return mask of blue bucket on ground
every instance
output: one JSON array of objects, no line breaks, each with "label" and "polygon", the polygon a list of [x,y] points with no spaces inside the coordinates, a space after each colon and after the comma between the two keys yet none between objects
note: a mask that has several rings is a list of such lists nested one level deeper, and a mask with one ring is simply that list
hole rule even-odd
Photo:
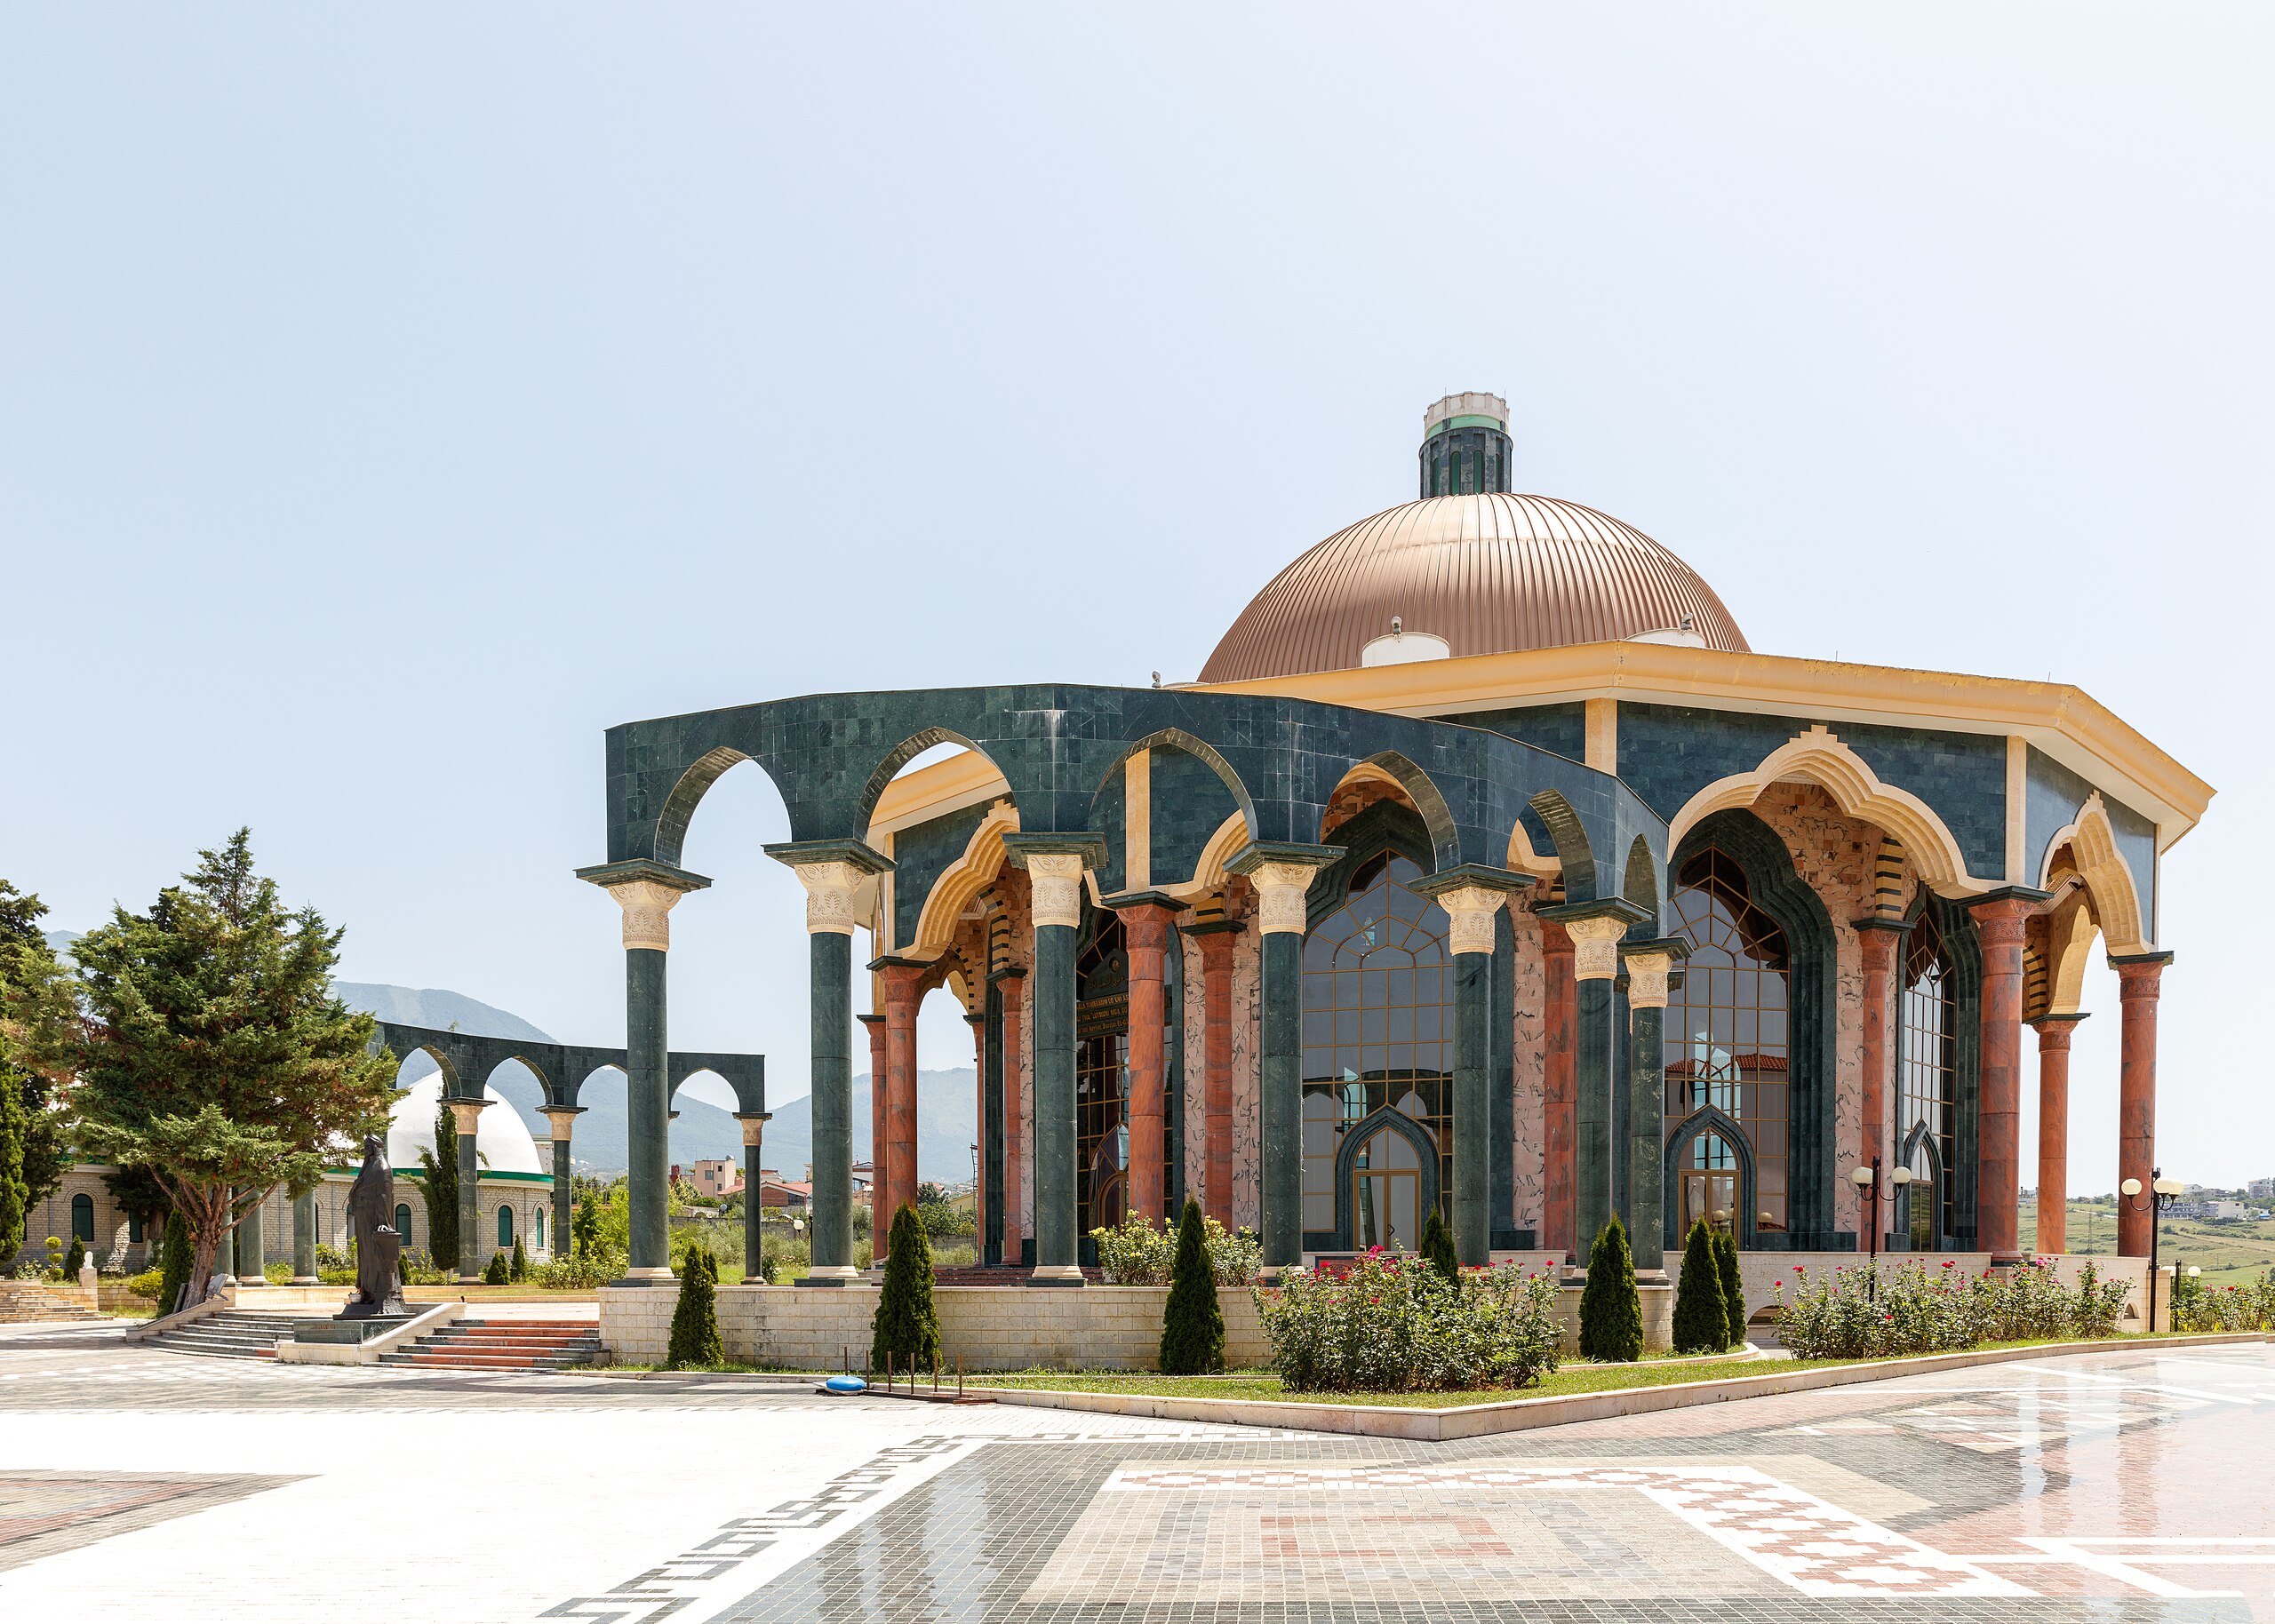
[{"label": "blue bucket on ground", "polygon": [[834,1394],[858,1394],[866,1390],[867,1384],[864,1379],[848,1374],[840,1374],[828,1377],[822,1385],[822,1390]]}]

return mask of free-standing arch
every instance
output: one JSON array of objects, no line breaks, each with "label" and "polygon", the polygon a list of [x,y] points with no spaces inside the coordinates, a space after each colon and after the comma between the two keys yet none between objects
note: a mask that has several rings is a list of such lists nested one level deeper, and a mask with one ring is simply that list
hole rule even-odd
[{"label": "free-standing arch", "polygon": [[1783,781],[1807,782],[1824,789],[1845,814],[1869,821],[1900,840],[1925,880],[1945,896],[1968,895],[1988,888],[1994,882],[1971,877],[1958,843],[1938,815],[1913,792],[1883,782],[1853,749],[1822,726],[1812,727],[1771,752],[1752,771],[1728,776],[1699,789],[1669,823],[1669,841],[1678,848],[1698,824],[1720,812],[1749,808],[1771,784]]}]

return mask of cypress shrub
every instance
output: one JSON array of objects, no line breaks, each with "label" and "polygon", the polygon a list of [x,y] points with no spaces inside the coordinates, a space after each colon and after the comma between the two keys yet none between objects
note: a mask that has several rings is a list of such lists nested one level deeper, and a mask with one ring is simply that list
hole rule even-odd
[{"label": "cypress shrub", "polygon": [[178,1301],[191,1277],[193,1250],[187,1227],[179,1212],[169,1211],[161,1247],[162,1280],[158,1300],[160,1314],[172,1313],[184,1305]]},{"label": "cypress shrub", "polygon": [[529,1259],[523,1241],[517,1237],[514,1244],[508,1272],[510,1281],[515,1283],[525,1282],[529,1278],[531,1267]]},{"label": "cypress shrub", "polygon": [[62,1265],[62,1270],[66,1284],[76,1284],[79,1272],[86,1256],[83,1242],[75,1235],[70,1243]]},{"label": "cypress shrub", "polygon": [[1158,1356],[1158,1368],[1165,1374],[1203,1374],[1219,1373],[1224,1367],[1225,1325],[1206,1240],[1202,1214],[1197,1200],[1189,1198],[1184,1207],[1177,1230],[1177,1250]]},{"label": "cypress shrub", "polygon": [[1640,1308],[1627,1234],[1616,1213],[1599,1234],[1592,1246],[1580,1311],[1580,1347],[1583,1357],[1601,1361],[1631,1362],[1640,1358],[1643,1344]]},{"label": "cypress shrub", "polygon": [[509,1266],[505,1254],[501,1251],[493,1251],[492,1256],[483,1273],[483,1283],[490,1285],[505,1285],[509,1283]]},{"label": "cypress shrub", "polygon": [[1457,1250],[1449,1231],[1439,1210],[1433,1206],[1425,1222],[1420,1242],[1420,1255],[1439,1276],[1449,1282],[1458,1281],[1460,1268]]},{"label": "cypress shrub", "polygon": [[671,1368],[716,1366],[723,1362],[723,1349],[716,1318],[715,1289],[717,1276],[715,1262],[707,1252],[691,1246],[683,1256],[678,1299],[672,1321],[667,1362]]},{"label": "cypress shrub", "polygon": [[893,1216],[889,1238],[889,1252],[880,1298],[873,1323],[872,1363],[874,1369],[883,1370],[887,1355],[891,1355],[896,1371],[924,1368],[938,1357],[939,1348],[939,1330],[932,1297],[932,1259],[925,1231],[914,1206],[904,1204]]},{"label": "cypress shrub", "polygon": [[399,1285],[406,1286],[411,1284],[411,1262],[408,1253],[398,1251],[396,1272]]},{"label": "cypress shrub", "polygon": [[1695,1220],[1686,1239],[1672,1319],[1672,1345],[1678,1354],[1696,1354],[1718,1351],[1728,1345],[1728,1319],[1721,1279],[1720,1249],[1711,1228],[1704,1218]]},{"label": "cypress shrub", "polygon": [[1728,1346],[1742,1347],[1747,1340],[1747,1318],[1745,1300],[1734,1232],[1717,1231],[1716,1248],[1728,1325]]}]

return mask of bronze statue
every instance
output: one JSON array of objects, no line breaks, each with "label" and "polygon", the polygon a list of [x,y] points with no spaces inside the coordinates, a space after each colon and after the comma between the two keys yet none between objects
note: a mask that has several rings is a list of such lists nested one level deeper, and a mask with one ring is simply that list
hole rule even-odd
[{"label": "bronze statue", "polygon": [[339,1318],[354,1319],[409,1313],[401,1292],[398,1268],[403,1239],[393,1226],[394,1211],[392,1174],[386,1159],[384,1141],[376,1134],[365,1136],[363,1162],[350,1193],[348,1206],[357,1252],[357,1287]]}]

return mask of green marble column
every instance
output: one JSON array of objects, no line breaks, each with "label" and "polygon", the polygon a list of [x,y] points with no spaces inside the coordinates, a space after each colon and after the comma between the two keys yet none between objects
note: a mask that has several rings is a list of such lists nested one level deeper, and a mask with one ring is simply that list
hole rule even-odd
[{"label": "green marble column", "polygon": [[481,1222],[480,1168],[477,1142],[479,1113],[486,1103],[481,1099],[453,1098],[449,1103],[456,1121],[455,1145],[458,1184],[457,1198],[459,1238],[459,1277],[461,1282],[481,1280],[492,1246],[486,1245]]},{"label": "green marble column", "polygon": [[667,996],[667,952],[657,947],[627,948],[627,1158],[629,1164],[629,1278],[669,1281],[668,1179],[669,1098]]},{"label": "green marble column", "polygon": [[1455,1010],[1453,1096],[1454,1183],[1451,1205],[1456,1250],[1461,1263],[1481,1266],[1490,1262],[1490,1152],[1499,1148],[1489,1144],[1491,1111],[1488,1087],[1488,1034],[1492,956],[1489,952],[1463,952],[1454,955]]},{"label": "green marble column", "polygon": [[1688,943],[1676,938],[1623,945],[1622,956],[1628,971],[1627,1003],[1630,1019],[1627,1178],[1622,1211],[1638,1273],[1664,1269],[1667,1236],[1664,1198],[1664,1016],[1673,965],[1688,953]]},{"label": "green marble column", "polygon": [[317,1192],[314,1189],[293,1202],[292,1224],[293,1284],[314,1285],[319,1283],[316,1261]]},{"label": "green marble column", "polygon": [[263,1208],[266,1195],[265,1191],[262,1202],[257,1202],[242,1216],[236,1228],[235,1250],[241,1278],[256,1285],[265,1283],[265,1240],[263,1231]]},{"label": "green marble column", "polygon": [[544,1108],[551,1130],[551,1232],[547,1238],[551,1256],[557,1261],[571,1256],[574,1214],[573,1127],[575,1115],[582,1114],[582,1108],[549,1106]]},{"label": "green marble column", "polygon": [[1616,1120],[1615,1095],[1624,1100],[1631,1080],[1616,1073],[1619,1044],[1614,1029],[1619,940],[1631,927],[1651,917],[1646,910],[1616,898],[1538,910],[1539,916],[1562,924],[1574,946],[1576,1031],[1574,1050],[1574,1166],[1575,1252],[1584,1259],[1615,1210]]},{"label": "green marble column", "polygon": [[762,1283],[762,1186],[763,1124],[770,1118],[770,1112],[737,1112],[737,1118],[742,1127],[745,1242],[744,1252],[744,1284]]},{"label": "green marble column", "polygon": [[810,1076],[813,1166],[810,1242],[813,1284],[840,1284],[853,1275],[852,1131],[850,1083],[851,967],[850,935],[818,930],[810,936]]},{"label": "green marble column", "polygon": [[1038,1276],[1080,1284],[1076,1183],[1075,927],[1048,923],[1034,928],[1033,1042],[1034,1046],[1035,1260]]},{"label": "green marble column", "polygon": [[1292,932],[1273,932],[1262,935],[1259,990],[1262,1262],[1268,1270],[1293,1266],[1302,1262],[1302,935]]}]

